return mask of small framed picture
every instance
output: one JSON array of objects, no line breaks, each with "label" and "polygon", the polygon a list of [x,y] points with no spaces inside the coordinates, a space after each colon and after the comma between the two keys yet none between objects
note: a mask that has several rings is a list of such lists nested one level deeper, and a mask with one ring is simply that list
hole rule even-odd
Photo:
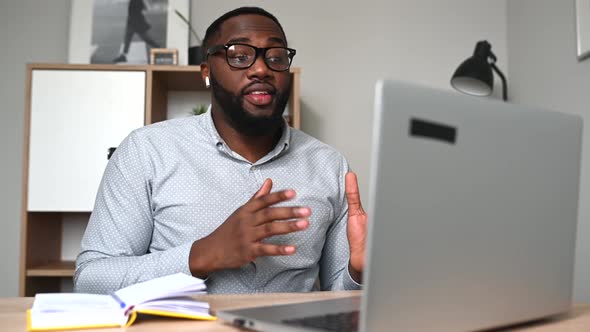
[{"label": "small framed picture", "polygon": [[155,65],[178,65],[178,49],[158,48],[154,48],[150,50],[150,64]]}]

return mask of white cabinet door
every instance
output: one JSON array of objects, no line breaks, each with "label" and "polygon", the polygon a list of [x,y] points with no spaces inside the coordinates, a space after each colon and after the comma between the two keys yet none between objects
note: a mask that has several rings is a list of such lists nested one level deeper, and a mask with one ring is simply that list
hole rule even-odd
[{"label": "white cabinet door", "polygon": [[77,70],[33,70],[32,76],[28,194],[28,211],[92,211],[98,187],[107,162],[107,152],[109,147],[117,147],[130,132],[144,125],[146,73],[142,71],[99,71]]}]

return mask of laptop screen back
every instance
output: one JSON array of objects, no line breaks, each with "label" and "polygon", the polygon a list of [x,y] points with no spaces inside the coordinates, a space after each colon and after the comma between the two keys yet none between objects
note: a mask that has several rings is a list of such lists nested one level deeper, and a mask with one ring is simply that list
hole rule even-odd
[{"label": "laptop screen back", "polygon": [[369,208],[369,261],[365,276],[366,292],[363,301],[361,324],[368,331],[448,331],[475,330],[505,325],[563,312],[570,307],[572,285],[579,182],[582,121],[579,117],[392,81],[380,81],[376,89]]}]

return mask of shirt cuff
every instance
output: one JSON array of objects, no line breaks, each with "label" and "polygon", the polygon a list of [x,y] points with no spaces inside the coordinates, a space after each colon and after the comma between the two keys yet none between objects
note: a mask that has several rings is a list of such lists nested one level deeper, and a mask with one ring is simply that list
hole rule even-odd
[{"label": "shirt cuff", "polygon": [[[175,248],[175,249],[179,249],[182,254],[183,255],[179,261],[179,264],[182,264],[182,266],[179,266],[180,268],[179,272],[181,272],[190,276],[192,276],[192,272],[190,270],[189,260],[190,254],[192,248],[193,242],[189,242],[191,243],[187,243]],[[201,280],[206,281],[210,278],[209,277],[208,275],[205,279],[201,279]]]},{"label": "shirt cuff", "polygon": [[190,276],[191,274],[188,261],[189,261],[190,250],[192,246],[192,243],[186,243],[179,246],[168,249],[162,252],[158,262],[157,276],[161,276],[180,272]]},{"label": "shirt cuff", "polygon": [[343,279],[343,284],[344,290],[358,290],[362,289],[362,284],[357,283],[352,277],[349,270],[349,266],[347,266],[346,269],[346,274],[344,278]]}]

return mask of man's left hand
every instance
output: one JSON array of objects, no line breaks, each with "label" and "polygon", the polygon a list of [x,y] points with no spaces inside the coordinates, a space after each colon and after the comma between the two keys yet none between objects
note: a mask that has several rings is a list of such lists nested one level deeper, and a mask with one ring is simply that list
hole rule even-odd
[{"label": "man's left hand", "polygon": [[357,283],[361,283],[362,279],[362,274],[365,263],[365,250],[367,230],[367,215],[364,210],[361,203],[356,174],[353,172],[348,172],[345,177],[345,191],[348,203],[348,215],[347,234],[350,250],[350,254],[349,269],[351,276]]}]

